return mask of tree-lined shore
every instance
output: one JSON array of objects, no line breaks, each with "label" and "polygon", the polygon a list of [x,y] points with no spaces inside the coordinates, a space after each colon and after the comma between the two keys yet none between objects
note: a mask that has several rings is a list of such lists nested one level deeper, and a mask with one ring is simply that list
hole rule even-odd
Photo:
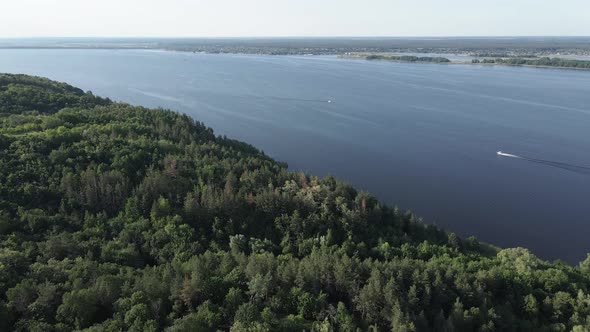
[{"label": "tree-lined shore", "polygon": [[215,135],[212,129],[186,115],[167,110],[145,108],[112,101],[68,85],[33,76],[0,74],[0,330],[5,331],[353,331],[585,331],[590,329],[590,257],[578,265],[543,261],[524,248],[500,249],[438,228],[409,213],[384,205],[370,195],[332,177],[321,178],[293,171],[246,143]]}]

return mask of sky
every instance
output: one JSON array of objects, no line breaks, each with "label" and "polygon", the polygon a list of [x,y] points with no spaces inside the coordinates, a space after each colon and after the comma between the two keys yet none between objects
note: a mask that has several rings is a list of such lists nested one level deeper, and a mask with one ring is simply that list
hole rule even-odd
[{"label": "sky", "polygon": [[284,36],[557,36],[590,36],[590,0],[565,0],[555,1],[533,0],[251,0],[0,0],[0,38],[23,37],[241,37]]}]

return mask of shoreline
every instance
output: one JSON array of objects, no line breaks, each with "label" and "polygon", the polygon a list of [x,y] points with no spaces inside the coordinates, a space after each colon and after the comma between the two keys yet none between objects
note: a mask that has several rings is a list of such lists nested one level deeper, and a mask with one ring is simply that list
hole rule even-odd
[{"label": "shoreline", "polygon": [[[448,65],[472,65],[491,66],[514,67],[527,67],[531,68],[554,69],[566,70],[589,71],[590,68],[569,67],[563,66],[532,65],[526,64],[519,64],[497,63],[484,63],[482,62],[476,63],[469,61],[461,61],[449,60],[448,62],[428,61],[406,61],[399,59],[391,60],[393,59],[367,59],[366,56],[343,55],[339,55],[336,57],[343,59],[357,60],[390,62],[399,63],[410,63],[425,64]],[[581,61],[586,61],[584,60],[578,60]]]},{"label": "shoreline", "polygon": [[[474,63],[470,61],[463,61],[449,60],[448,62],[426,61],[406,61],[399,59],[394,60],[386,59],[368,59],[365,57],[372,54],[364,53],[367,55],[352,55],[344,53],[333,53],[319,54],[305,53],[283,54],[239,52],[220,52],[196,51],[175,49],[152,47],[119,47],[99,46],[95,47],[89,46],[0,46],[0,51],[5,50],[101,50],[112,50],[110,51],[123,50],[156,51],[185,53],[215,55],[237,55],[280,56],[304,56],[308,57],[323,56],[332,56],[341,59],[403,63],[433,64],[442,65],[477,65],[484,66],[523,67],[547,69],[573,70],[580,71],[589,71],[589,68],[537,65],[496,63]],[[419,56],[419,53],[410,53],[396,52],[395,56]],[[576,60],[578,59],[559,58],[560,55],[548,56],[550,57],[568,60]],[[449,53],[448,56],[459,56],[462,54],[456,53]],[[446,53],[438,53],[442,56]],[[577,60],[580,61],[590,61],[590,60]],[[431,58],[431,56],[423,56]]]}]

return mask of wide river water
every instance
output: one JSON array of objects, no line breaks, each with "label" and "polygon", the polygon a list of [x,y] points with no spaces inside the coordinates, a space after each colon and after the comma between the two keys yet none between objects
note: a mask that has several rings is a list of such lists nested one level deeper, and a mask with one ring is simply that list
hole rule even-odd
[{"label": "wide river water", "polygon": [[[590,71],[490,66],[398,63],[340,59],[333,57],[214,55],[142,50],[0,50],[0,72],[23,73],[49,77],[116,100],[148,106],[160,106],[184,112],[212,127],[218,133],[249,142],[278,160],[287,162],[292,170],[304,170],[317,175],[332,174],[374,194],[387,204],[414,211],[428,223],[435,223],[462,236],[476,235],[479,239],[504,247],[524,246],[546,260],[559,258],[577,264],[590,250],[590,169],[590,126]],[[499,151],[526,157],[558,162],[554,163],[498,156]]]}]

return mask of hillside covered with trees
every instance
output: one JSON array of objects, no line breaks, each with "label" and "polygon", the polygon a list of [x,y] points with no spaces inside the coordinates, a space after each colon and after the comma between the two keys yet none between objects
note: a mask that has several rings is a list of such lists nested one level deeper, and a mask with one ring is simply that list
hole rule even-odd
[{"label": "hillside covered with trees", "polygon": [[183,114],[112,102],[67,85],[40,78],[21,75],[0,75],[0,331],[291,331],[516,331],[590,331],[590,258],[576,266],[542,261],[525,249],[498,249],[422,223],[418,217],[381,204],[375,198],[331,177],[323,178],[288,171],[286,165],[275,161],[248,144],[215,135],[211,129]]}]

